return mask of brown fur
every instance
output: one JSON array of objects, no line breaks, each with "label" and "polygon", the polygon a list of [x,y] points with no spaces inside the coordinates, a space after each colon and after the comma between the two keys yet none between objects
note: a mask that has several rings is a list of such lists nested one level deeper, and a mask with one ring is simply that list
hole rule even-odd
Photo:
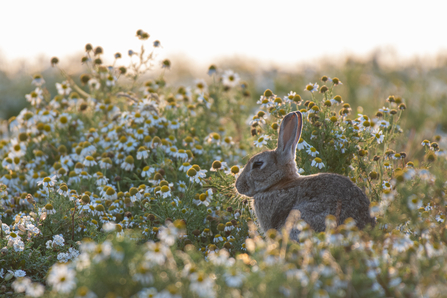
[{"label": "brown fur", "polygon": [[[252,157],[235,183],[239,193],[253,197],[253,207],[262,230],[275,229],[280,230],[284,225],[288,216],[292,210],[299,210],[302,218],[316,231],[325,231],[325,217],[330,214],[335,215],[338,223],[343,223],[347,218],[351,217],[355,220],[358,227],[362,230],[368,223],[374,226],[375,220],[370,217],[369,207],[370,201],[362,191],[348,178],[337,174],[325,173],[306,176],[300,176],[297,171],[295,159],[296,145],[300,137],[302,125],[302,117],[300,112],[287,114],[281,125],[277,150],[262,152]],[[255,162],[262,162],[262,166],[255,167]]]}]

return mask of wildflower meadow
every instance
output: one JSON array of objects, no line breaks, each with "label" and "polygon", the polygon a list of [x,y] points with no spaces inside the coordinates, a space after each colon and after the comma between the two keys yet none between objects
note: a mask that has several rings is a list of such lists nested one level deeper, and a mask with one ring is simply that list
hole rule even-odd
[{"label": "wildflower meadow", "polygon": [[[421,154],[411,156],[403,150],[411,135],[409,127],[405,125],[412,102],[398,93],[376,98],[370,109],[353,109],[344,89],[353,90],[349,78],[317,73],[311,82],[284,93],[269,85],[255,95],[243,75],[225,67],[212,65],[192,85],[184,86],[166,80],[166,75],[174,66],[169,59],[159,59],[157,55],[161,43],[142,30],[137,30],[142,48],[113,56],[111,64],[106,65],[103,48],[87,44],[82,58],[83,74],[75,78],[67,74],[55,56],[50,63],[65,78],[55,84],[57,93],[49,93],[44,76],[37,74],[29,83],[28,94],[23,94],[29,105],[5,123],[6,131],[0,143],[0,298],[14,295],[36,297],[173,297],[445,297],[447,292],[446,156],[440,135],[416,141]],[[326,217],[326,231],[316,233],[300,218],[291,225],[299,230],[298,241],[289,240],[288,231],[261,230],[252,209],[252,199],[238,194],[233,184],[251,155],[276,148],[279,127],[284,116],[293,111],[301,111],[304,120],[303,131],[296,150],[297,171],[302,175],[330,172],[347,176],[363,190],[371,202],[370,209],[377,223],[360,231],[351,218],[341,223],[334,214]],[[122,66],[123,55],[129,56],[130,64]]]}]

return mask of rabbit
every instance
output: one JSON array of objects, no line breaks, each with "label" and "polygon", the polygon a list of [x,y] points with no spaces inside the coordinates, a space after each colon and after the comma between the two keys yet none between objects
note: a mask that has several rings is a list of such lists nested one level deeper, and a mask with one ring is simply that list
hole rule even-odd
[{"label": "rabbit", "polygon": [[[331,214],[337,217],[339,225],[350,217],[354,219],[358,228],[362,229],[368,224],[375,227],[375,218],[371,218],[369,209],[370,201],[360,188],[345,176],[332,173],[323,173],[312,175],[302,176],[298,173],[295,159],[296,147],[301,135],[303,124],[302,114],[298,112],[291,112],[285,116],[281,124],[276,149],[259,153],[251,158],[236,181],[235,185],[238,192],[243,195],[253,198],[252,206],[262,230],[275,229],[281,231],[290,213],[299,213],[293,210],[299,210],[300,216],[317,233],[325,230],[325,220],[327,215]],[[289,237],[297,239],[297,233],[292,231]]]}]

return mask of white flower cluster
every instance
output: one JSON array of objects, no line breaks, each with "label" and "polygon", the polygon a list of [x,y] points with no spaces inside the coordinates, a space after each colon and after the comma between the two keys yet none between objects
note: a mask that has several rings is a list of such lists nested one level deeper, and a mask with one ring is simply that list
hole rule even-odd
[{"label": "white flower cluster", "polygon": [[25,246],[22,237],[26,239],[30,239],[40,234],[40,231],[34,224],[35,221],[33,217],[21,213],[17,214],[11,226],[9,226],[3,223],[1,225],[2,232],[6,235],[6,239],[8,242],[8,246],[12,246],[16,252],[20,252],[24,250]]},{"label": "white flower cluster", "polygon": [[22,293],[24,292],[26,296],[33,297],[40,297],[44,294],[45,290],[45,288],[42,284],[35,282],[33,283],[31,279],[27,277],[19,277],[12,283],[12,287],[16,293]]},{"label": "white flower cluster", "polygon": [[46,243],[46,248],[48,249],[52,249],[55,247],[62,247],[65,245],[65,241],[63,237],[63,235],[59,234],[61,235],[55,235],[53,236],[53,240],[48,240]]},{"label": "white flower cluster", "polygon": [[80,254],[79,251],[71,247],[70,247],[68,252],[66,253],[60,252],[57,256],[58,261],[62,263],[66,263],[71,260],[75,260],[79,255]]}]

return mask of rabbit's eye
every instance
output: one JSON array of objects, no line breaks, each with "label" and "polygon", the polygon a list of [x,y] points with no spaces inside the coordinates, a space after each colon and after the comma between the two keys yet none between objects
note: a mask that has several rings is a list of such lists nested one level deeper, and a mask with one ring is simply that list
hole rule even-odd
[{"label": "rabbit's eye", "polygon": [[258,168],[260,168],[263,164],[263,162],[261,161],[257,161],[253,163],[253,168],[252,166],[253,169]]}]

